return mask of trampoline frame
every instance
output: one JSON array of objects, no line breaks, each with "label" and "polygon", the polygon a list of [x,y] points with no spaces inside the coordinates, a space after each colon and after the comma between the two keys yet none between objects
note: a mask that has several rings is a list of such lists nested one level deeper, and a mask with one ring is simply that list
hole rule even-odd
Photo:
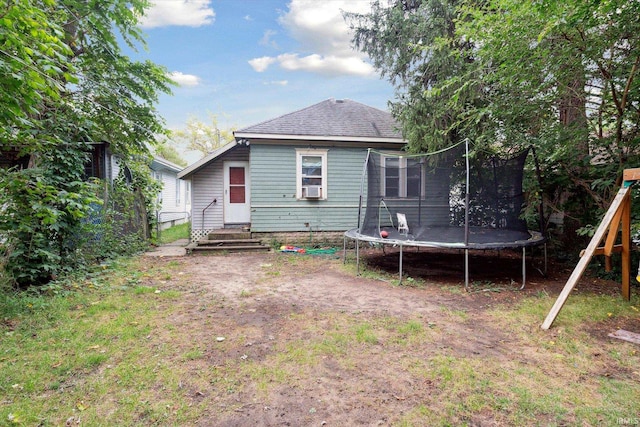
[{"label": "trampoline frame", "polygon": [[402,284],[403,274],[403,247],[420,247],[464,250],[465,289],[469,290],[469,251],[474,250],[485,250],[492,249],[496,250],[518,248],[522,248],[522,282],[520,290],[524,289],[526,284],[526,248],[532,246],[543,245],[544,257],[544,263],[543,274],[546,275],[548,258],[547,255],[547,248],[545,240],[541,233],[534,231],[530,231],[532,237],[525,241],[517,241],[510,244],[488,244],[482,245],[466,246],[462,243],[456,244],[399,239],[379,238],[372,236],[360,234],[357,228],[346,231],[343,237],[343,263],[346,263],[347,245],[347,239],[355,240],[356,268],[356,274],[360,276],[360,242],[362,241],[395,247],[399,247],[399,283]]},{"label": "trampoline frame", "polygon": [[[399,247],[399,283],[402,284],[403,272],[403,250],[404,246],[413,247],[421,247],[464,250],[465,289],[469,290],[469,251],[474,250],[522,248],[522,284],[520,290],[524,289],[526,284],[526,247],[543,245],[544,257],[544,267],[543,274],[547,274],[547,265],[548,261],[546,239],[542,232],[527,230],[530,237],[526,239],[507,241],[497,241],[490,243],[478,243],[470,242],[471,228],[469,224],[469,199],[470,195],[469,180],[470,171],[469,156],[469,141],[465,139],[465,163],[466,171],[465,204],[464,242],[444,242],[415,240],[409,236],[401,235],[405,238],[395,238],[391,236],[384,238],[360,233],[365,177],[370,156],[372,149],[368,150],[362,174],[358,213],[358,227],[345,231],[343,239],[343,263],[346,263],[347,239],[355,240],[356,266],[356,273],[360,276],[360,242],[363,241],[371,243]],[[536,168],[540,179],[539,170],[536,158]],[[461,227],[448,227],[455,230]],[[378,228],[379,234],[381,230],[380,224]],[[482,230],[492,230],[487,227]],[[380,204],[385,203],[382,198]],[[542,208],[539,213],[542,215]]]}]

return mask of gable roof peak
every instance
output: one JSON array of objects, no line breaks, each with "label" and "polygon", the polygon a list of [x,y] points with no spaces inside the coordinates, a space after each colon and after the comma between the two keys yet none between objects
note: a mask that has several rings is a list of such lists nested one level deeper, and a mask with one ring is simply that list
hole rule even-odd
[{"label": "gable roof peak", "polygon": [[287,135],[310,136],[318,137],[322,136],[338,138],[342,137],[353,138],[402,138],[398,124],[390,113],[349,99],[340,99],[330,98],[318,103],[242,129],[236,132],[237,137],[244,134],[263,135]]}]

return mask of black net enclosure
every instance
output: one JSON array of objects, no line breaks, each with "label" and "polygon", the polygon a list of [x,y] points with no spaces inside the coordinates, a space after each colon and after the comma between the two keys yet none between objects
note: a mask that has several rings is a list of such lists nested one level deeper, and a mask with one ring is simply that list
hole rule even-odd
[{"label": "black net enclosure", "polygon": [[478,154],[470,157],[464,145],[460,145],[437,153],[421,154],[395,153],[369,150],[363,170],[360,200],[360,208],[357,228],[348,231],[345,236],[356,239],[406,245],[470,249],[490,249],[513,248],[541,244],[544,240],[539,221],[528,225],[524,218],[525,196],[523,189],[523,178],[525,163],[530,154],[528,149],[507,158]]},{"label": "black net enclosure", "polygon": [[[541,212],[541,205],[532,207],[523,190],[524,171],[531,150],[525,150],[507,157],[498,157],[480,152],[469,155],[468,143],[433,153],[415,154],[369,150],[363,167],[357,227],[345,232],[345,253],[347,238],[400,247],[400,280],[402,280],[402,248],[408,246],[465,249],[465,286],[469,285],[468,250],[522,248],[522,279],[524,287],[526,273],[525,248],[541,244],[545,242],[541,219],[526,222],[524,212],[529,202],[529,212]],[[356,255],[359,247],[356,243]]]}]

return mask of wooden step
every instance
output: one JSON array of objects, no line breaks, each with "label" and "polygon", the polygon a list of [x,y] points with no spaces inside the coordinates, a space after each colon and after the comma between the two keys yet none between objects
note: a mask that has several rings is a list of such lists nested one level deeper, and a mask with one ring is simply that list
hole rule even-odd
[{"label": "wooden step", "polygon": [[237,239],[219,240],[205,239],[198,242],[199,246],[238,246],[238,245],[242,246],[261,245],[261,241],[257,239]]},{"label": "wooden step", "polygon": [[219,230],[212,232],[208,234],[208,240],[238,240],[251,239],[251,233],[249,232],[233,229],[222,229],[224,230]]},{"label": "wooden step", "polygon": [[247,232],[237,229],[221,229],[209,233],[208,238],[191,244],[187,248],[187,252],[199,251],[234,252],[261,251],[270,251],[271,247],[263,245],[259,239],[251,239],[251,232]]},{"label": "wooden step", "polygon": [[202,245],[198,245],[191,248],[191,251],[205,251],[232,252],[238,252],[261,251],[270,251],[270,247],[262,245],[230,245],[220,246]]}]

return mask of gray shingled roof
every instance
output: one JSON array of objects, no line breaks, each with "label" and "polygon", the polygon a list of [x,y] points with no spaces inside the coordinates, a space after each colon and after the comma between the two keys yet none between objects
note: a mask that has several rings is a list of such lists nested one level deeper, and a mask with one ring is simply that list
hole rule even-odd
[{"label": "gray shingled roof", "polygon": [[276,135],[286,135],[377,138],[402,138],[398,124],[390,113],[348,99],[342,100],[329,99],[303,109],[236,131],[236,133],[242,133]]}]

